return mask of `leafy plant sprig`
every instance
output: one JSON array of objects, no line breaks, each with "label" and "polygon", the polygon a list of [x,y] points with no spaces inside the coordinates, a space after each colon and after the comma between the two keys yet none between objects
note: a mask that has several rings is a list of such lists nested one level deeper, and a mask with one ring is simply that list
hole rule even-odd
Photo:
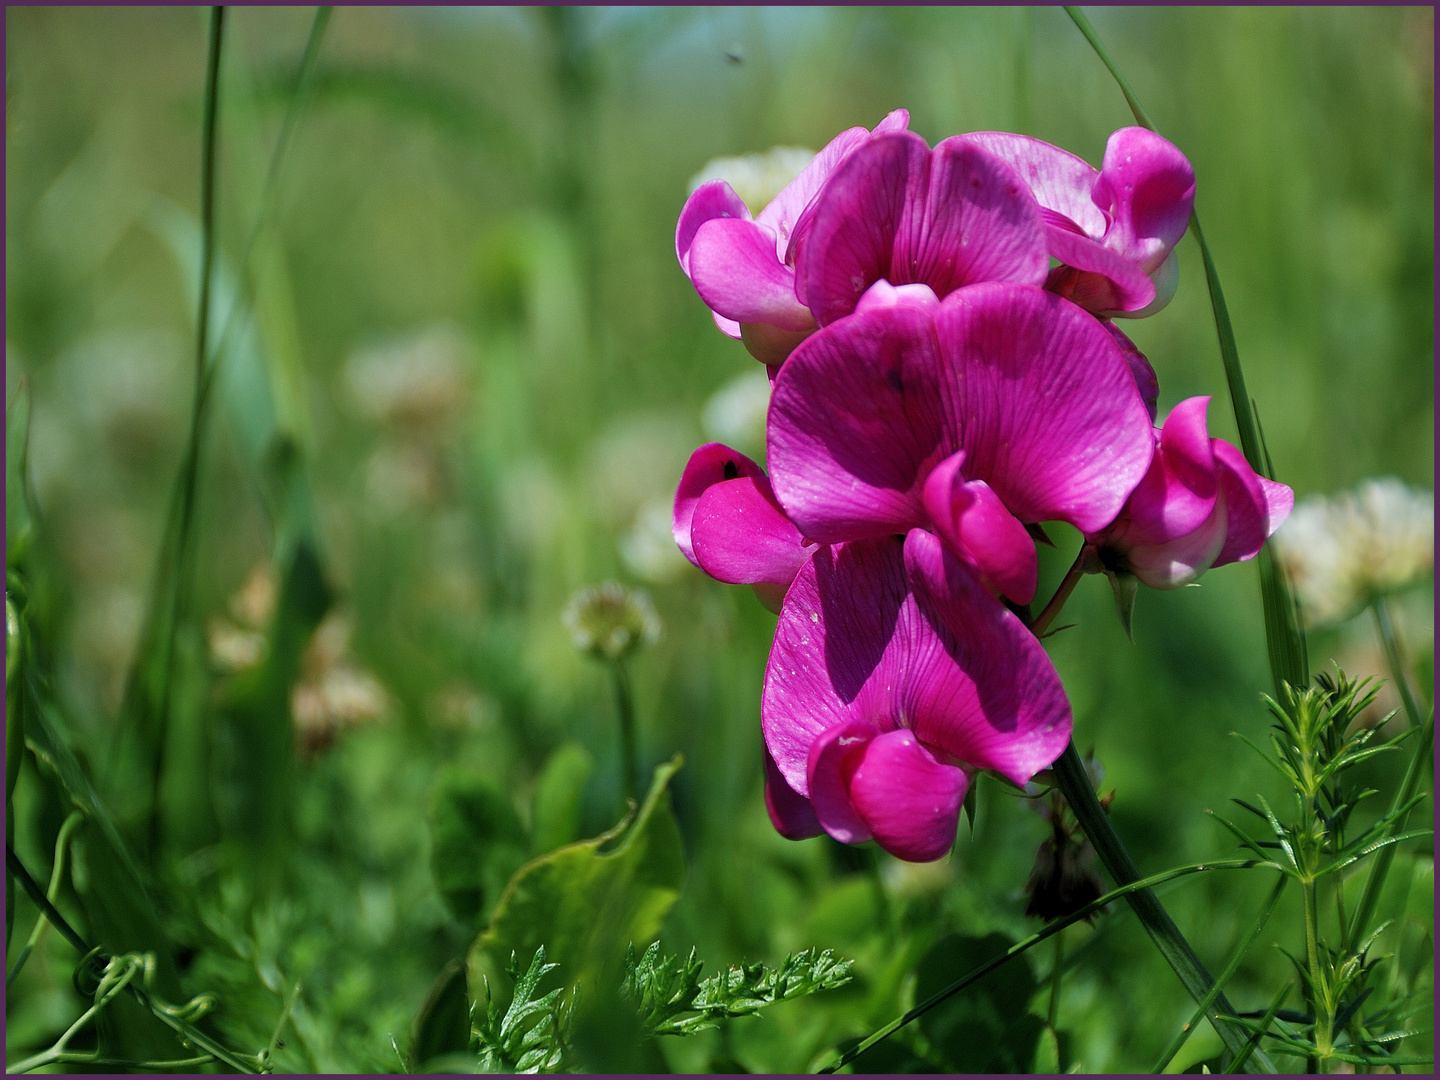
[{"label": "leafy plant sprig", "polygon": [[701,980],[702,961],[697,959],[693,948],[687,957],[662,956],[655,941],[637,961],[632,944],[627,950],[621,995],[635,1003],[644,1029],[656,1035],[687,1035],[716,1027],[720,1018],[750,1016],[770,1005],[820,991],[839,988],[850,981],[852,961],[835,959],[832,950],[809,949],[787,956],[777,968],[760,963],[739,965]]},{"label": "leafy plant sprig", "polygon": [[573,992],[564,1006],[560,1002],[564,988],[557,988],[537,997],[537,988],[544,976],[558,968],[559,964],[547,963],[543,944],[537,950],[527,970],[520,974],[516,955],[512,952],[508,973],[514,980],[514,991],[510,1005],[503,1014],[492,998],[488,979],[483,980],[485,1003],[483,1009],[478,1001],[471,1007],[472,1048],[478,1055],[482,1072],[535,1073],[556,1069],[564,1055],[563,1038],[576,1000]]},{"label": "leafy plant sprig", "polygon": [[[1283,823],[1263,796],[1258,807],[1240,799],[1232,800],[1264,823],[1270,835],[1256,840],[1232,821],[1211,814],[1247,848],[1262,858],[1269,852],[1282,872],[1297,881],[1302,889],[1305,942],[1303,958],[1282,949],[1295,968],[1309,1012],[1288,1014],[1274,1007],[1258,1024],[1253,1018],[1232,1018],[1253,1033],[1252,1043],[1267,1037],[1274,1052],[1307,1059],[1313,1071],[1325,1072],[1331,1062],[1376,1066],[1418,1064],[1421,1060],[1397,1057],[1389,1049],[1416,1031],[1391,1027],[1413,1012],[1405,1002],[1390,1002],[1366,1014],[1361,1011],[1375,989],[1366,982],[1388,957],[1372,955],[1372,947],[1389,924],[1382,924],[1360,941],[1351,940],[1359,928],[1346,916],[1343,872],[1366,857],[1411,839],[1432,835],[1432,830],[1391,831],[1424,796],[1420,794],[1404,798],[1357,836],[1347,837],[1347,827],[1357,806],[1376,791],[1352,784],[1346,774],[1357,764],[1398,747],[1414,730],[1375,744],[1377,728],[1356,723],[1379,689],[1371,680],[1352,680],[1337,666],[1302,689],[1284,686],[1279,700],[1265,699],[1273,717],[1269,751],[1245,739],[1291,786],[1296,808],[1293,820]],[[1333,945],[1322,939],[1319,909],[1320,882],[1332,879],[1338,939]]]}]

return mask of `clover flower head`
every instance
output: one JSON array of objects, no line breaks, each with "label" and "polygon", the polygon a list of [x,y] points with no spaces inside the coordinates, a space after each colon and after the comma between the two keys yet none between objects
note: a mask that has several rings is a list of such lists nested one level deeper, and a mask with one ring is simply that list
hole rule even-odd
[{"label": "clover flower head", "polygon": [[1287,524],[1274,536],[1278,551],[1296,590],[1305,624],[1311,627],[1336,624],[1352,616],[1378,596],[1402,590],[1432,573],[1434,564],[1434,492],[1411,488],[1396,478],[1366,479],[1356,490],[1330,498],[1315,496],[1300,501]]},{"label": "clover flower head", "polygon": [[574,594],[562,613],[562,620],[578,650],[610,662],[619,661],[641,647],[652,644],[660,638],[661,624],[649,596],[643,591],[630,589],[614,581],[585,588]]}]

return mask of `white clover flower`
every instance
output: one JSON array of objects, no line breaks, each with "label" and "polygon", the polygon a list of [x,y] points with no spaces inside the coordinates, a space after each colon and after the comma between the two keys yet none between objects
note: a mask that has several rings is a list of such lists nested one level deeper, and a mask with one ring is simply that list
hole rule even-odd
[{"label": "white clover flower", "polygon": [[798,176],[816,155],[814,151],[800,147],[778,146],[766,151],[742,156],[711,159],[689,182],[688,189],[692,192],[702,184],[716,179],[725,180],[753,212],[757,213],[775,198],[787,184]]},{"label": "white clover flower", "polygon": [[1374,597],[1402,590],[1432,572],[1434,563],[1434,518],[1433,491],[1412,489],[1396,478],[1367,479],[1355,490],[1330,498],[1314,496],[1299,501],[1290,517],[1274,537],[1277,551],[1294,585],[1307,628],[1342,622],[1367,605]]}]

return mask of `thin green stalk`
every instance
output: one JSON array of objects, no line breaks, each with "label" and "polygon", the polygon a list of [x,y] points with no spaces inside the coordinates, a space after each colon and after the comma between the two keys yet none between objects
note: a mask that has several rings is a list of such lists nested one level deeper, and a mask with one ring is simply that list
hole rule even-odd
[{"label": "thin green stalk", "polygon": [[1418,729],[1423,723],[1420,709],[1411,691],[1401,644],[1392,624],[1387,600],[1381,596],[1376,597],[1372,605],[1382,646],[1393,682],[1399,694],[1411,726]]},{"label": "thin green stalk", "polygon": [[[1351,924],[1350,940],[1359,942],[1367,932],[1398,845],[1390,844],[1379,851],[1367,880]],[[1433,735],[1433,711],[1426,721],[1400,787],[1395,796],[1391,809],[1392,814],[1413,799],[1426,766],[1432,762]],[[1396,835],[1405,828],[1408,812],[1395,820],[1386,835]]]},{"label": "thin green stalk", "polygon": [[1162,1073],[1188,1040],[1212,1006],[1224,987],[1233,976],[1263,930],[1275,908],[1289,880],[1287,875],[1282,874],[1267,898],[1249,934],[1240,940],[1225,968],[1190,1019],[1178,1033],[1149,1072],[1157,1074]]},{"label": "thin green stalk", "polygon": [[1315,1021],[1314,1036],[1321,1063],[1328,1057],[1331,1013],[1327,996],[1321,993],[1325,976],[1320,964],[1318,937],[1318,916],[1315,879],[1306,877],[1301,879],[1303,914],[1307,967],[1309,971]]},{"label": "thin green stalk", "polygon": [[333,11],[333,6],[319,6],[316,10],[300,65],[294,92],[287,106],[262,186],[255,219],[243,250],[239,266],[239,292],[228,313],[215,347],[209,356],[202,393],[202,407],[206,404],[232,336],[239,325],[242,312],[248,312],[252,285],[249,269],[254,250],[265,227],[269,222],[278,190],[282,167],[306,103],[319,51]]},{"label": "thin green stalk", "polygon": [[[1054,766],[1057,783],[1110,875],[1117,885],[1128,885],[1140,880],[1139,870],[1101,807],[1072,740]],[[1127,894],[1127,899],[1161,954],[1197,1003],[1205,1001],[1215,983],[1153,891],[1146,887]],[[1228,1050],[1234,1055],[1244,1046],[1246,1033],[1244,1029],[1221,1018],[1236,1013],[1221,991],[1216,992],[1206,1013]],[[1262,1071],[1274,1073],[1275,1067],[1263,1053],[1256,1050],[1256,1057]]]},{"label": "thin green stalk", "polygon": [[1240,1054],[1235,1056],[1231,1063],[1224,1071],[1228,1073],[1238,1073],[1243,1070],[1251,1054],[1258,1046],[1261,1039],[1275,1018],[1294,984],[1293,980],[1284,986],[1272,1002],[1260,1024],[1247,1041]]},{"label": "thin green stalk", "polygon": [[1051,984],[1047,1015],[1047,1024],[1053,1031],[1056,1027],[1061,987],[1064,973],[1064,936],[1062,932],[1055,935],[1055,954],[1051,977]]},{"label": "thin green stalk", "polygon": [[[1309,683],[1308,658],[1304,636],[1297,620],[1294,599],[1282,565],[1274,559],[1268,544],[1261,551],[1258,561],[1269,661],[1277,693],[1283,693],[1283,683],[1299,687]],[[1205,239],[1197,213],[1192,211],[1189,227],[1200,248],[1216,326],[1221,357],[1243,453],[1255,472],[1275,480],[1266,456],[1253,404],[1246,388],[1234,332],[1213,256]],[[1079,7],[1069,6],[1064,8],[1114,78],[1138,123],[1151,131],[1159,131]]]},{"label": "thin green stalk", "polygon": [[611,665],[614,681],[620,730],[622,762],[621,767],[626,795],[629,800],[638,800],[641,788],[636,737],[633,698],[627,670],[622,659],[615,659]]},{"label": "thin green stalk", "polygon": [[[58,896],[64,873],[65,859],[71,837],[83,820],[83,816],[77,809],[69,815],[62,825],[57,836],[51,878],[46,895],[52,906]],[[33,949],[37,946],[45,928],[51,923],[46,914],[42,909],[29,938],[19,954],[6,979],[7,990],[22,969]]]},{"label": "thin green stalk", "polygon": [[107,970],[93,1004],[63,1033],[52,1047],[11,1066],[7,1066],[7,1074],[21,1074],[57,1062],[65,1056],[68,1043],[81,1029],[98,1015],[140,972],[140,966],[134,963],[127,963],[120,973]]},{"label": "thin green stalk", "polygon": [[[207,353],[215,233],[214,222],[218,128],[219,75],[224,23],[224,6],[214,6],[211,13],[202,134],[201,217],[202,243],[197,317],[196,368],[189,438],[183,466],[175,557],[179,566],[185,567],[194,522],[206,381]],[[155,736],[150,819],[150,847],[153,854],[159,850],[162,821],[160,803],[171,703],[171,688],[179,623],[187,590],[182,576],[173,589],[171,611],[165,627],[164,659],[156,705],[158,711]]]},{"label": "thin green stalk", "polygon": [[1083,573],[1082,568],[1087,548],[1083,547],[1052,597],[1041,612],[1030,624],[1031,631],[1038,638],[1043,637],[1072,593]]},{"label": "thin green stalk", "polygon": [[836,1062],[819,1070],[819,1074],[831,1074],[853,1061],[868,1049],[1012,959],[1073,924],[1089,917],[1114,901],[1174,880],[1199,873],[1220,870],[1263,868],[1280,869],[1276,863],[1251,859],[1235,859],[1196,864],[1175,868],[1119,887],[1072,913],[1048,925],[950,984],[872,1034],[855,1046],[844,1052]]}]

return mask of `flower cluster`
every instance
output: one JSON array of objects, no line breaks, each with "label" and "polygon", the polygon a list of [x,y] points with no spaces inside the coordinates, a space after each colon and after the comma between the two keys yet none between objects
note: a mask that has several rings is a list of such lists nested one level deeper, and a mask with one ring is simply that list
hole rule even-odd
[{"label": "flower cluster", "polygon": [[1071,710],[1056,671],[1023,617],[1036,594],[1039,523],[1063,520],[1084,534],[1090,568],[1165,588],[1187,583],[1211,566],[1252,557],[1291,508],[1290,490],[1256,475],[1233,446],[1207,435],[1204,397],[1182,402],[1156,431],[1157,378],[1149,362],[1110,320],[1147,315],[1165,305],[1176,288],[1174,247],[1185,231],[1194,195],[1193,170],[1175,147],[1143,128],[1125,128],[1111,136],[1101,169],[1039,140],[995,132],[955,136],[929,148],[898,109],[874,128],[844,131],[756,216],[723,180],[700,184],[682,210],[675,240],[680,263],[721,327],[769,367],[773,385],[765,433],[768,470],[720,442],[699,447],[682,474],[672,516],[675,541],[689,560],[719,581],[750,585],[779,618],[762,697],[768,807],[778,831],[792,839],[825,833],[850,844],[872,839],[903,860],[936,860],[951,848],[964,796],[977,771],[990,770],[1021,786],[1060,756],[1071,736]]}]

